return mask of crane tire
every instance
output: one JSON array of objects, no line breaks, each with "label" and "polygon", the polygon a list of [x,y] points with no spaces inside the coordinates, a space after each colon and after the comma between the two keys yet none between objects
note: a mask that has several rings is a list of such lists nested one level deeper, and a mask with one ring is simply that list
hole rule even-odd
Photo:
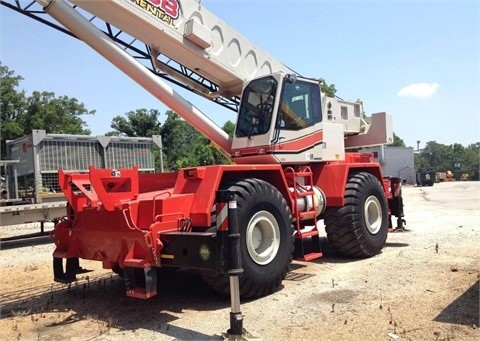
[{"label": "crane tire", "polygon": [[355,258],[364,258],[373,256],[381,252],[386,242],[388,231],[388,206],[384,190],[379,180],[371,174],[366,172],[353,173],[349,178],[345,188],[344,199],[345,203],[343,207],[330,208],[326,213],[324,220],[329,244],[334,253],[344,256]]},{"label": "crane tire", "polygon": [[[267,295],[277,290],[287,273],[293,257],[294,245],[292,218],[291,210],[282,194],[273,186],[265,181],[253,178],[240,180],[228,183],[221,188],[234,192],[237,203],[238,226],[240,234],[240,254],[243,273],[239,278],[240,294],[243,298],[254,298]],[[229,276],[225,274],[218,274],[211,272],[202,272],[201,274],[206,284],[218,292],[229,295]]]}]

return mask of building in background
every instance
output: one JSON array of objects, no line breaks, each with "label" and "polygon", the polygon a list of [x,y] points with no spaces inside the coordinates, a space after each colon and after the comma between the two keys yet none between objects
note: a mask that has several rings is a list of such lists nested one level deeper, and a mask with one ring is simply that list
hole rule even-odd
[{"label": "building in background", "polygon": [[401,177],[404,184],[409,184],[413,185],[416,184],[416,174],[414,166],[414,147],[396,147],[380,146],[378,147],[363,149],[362,152],[373,152],[375,159],[381,166],[384,176],[388,176]]}]

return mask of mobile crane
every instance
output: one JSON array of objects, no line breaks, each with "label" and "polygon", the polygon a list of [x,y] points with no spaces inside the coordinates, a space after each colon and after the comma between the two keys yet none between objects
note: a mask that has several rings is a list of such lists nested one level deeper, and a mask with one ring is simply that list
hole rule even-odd
[{"label": "mobile crane", "polygon": [[[397,228],[403,225],[403,204],[400,178],[384,178],[379,165],[373,161],[373,155],[344,151],[350,149],[391,143],[393,139],[391,115],[387,113],[364,114],[362,101],[348,101],[328,97],[322,93],[319,81],[302,77],[261,50],[194,0],[116,0],[100,1],[78,0],[37,0],[45,12],[65,27],[60,29],[82,40],[209,138],[233,163],[228,165],[190,167],[171,173],[139,174],[137,169],[98,169],[92,166],[88,173],[70,173],[59,170],[59,183],[69,203],[65,217],[57,224],[51,236],[56,246],[53,254],[55,281],[65,282],[74,281],[79,259],[102,261],[103,267],[124,275],[128,296],[146,298],[156,295],[157,272],[164,267],[197,269],[210,286],[221,292],[228,292],[225,210],[217,198],[216,191],[225,190],[235,194],[243,272],[240,279],[240,292],[243,297],[257,297],[275,292],[285,277],[293,257],[307,261],[323,256],[317,222],[324,220],[329,247],[344,256],[361,258],[375,256],[384,247],[389,229],[395,228],[392,219],[397,218]],[[200,95],[222,104],[225,99],[239,108],[233,139],[164,82],[166,77]],[[112,30],[112,26],[146,45],[153,73],[128,53]],[[101,32],[83,13],[89,13],[106,23],[107,31]],[[177,63],[180,67],[171,67],[169,61]]]}]

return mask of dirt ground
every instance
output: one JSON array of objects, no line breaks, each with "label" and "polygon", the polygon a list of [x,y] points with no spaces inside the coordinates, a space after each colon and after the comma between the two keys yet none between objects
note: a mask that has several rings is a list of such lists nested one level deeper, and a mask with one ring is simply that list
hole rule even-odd
[{"label": "dirt ground", "polygon": [[[294,261],[287,279],[276,293],[260,299],[242,302],[243,324],[247,331],[266,340],[480,340],[479,295],[480,251],[480,182],[453,182],[436,184],[432,187],[404,187],[405,214],[407,231],[389,234],[386,246],[381,254],[370,259],[356,260],[327,256],[309,263]],[[122,279],[101,268],[100,263],[82,261],[81,266],[94,271],[81,275],[70,287],[54,283],[51,269],[53,245],[44,237],[31,242],[18,243],[2,242],[0,254],[1,296],[0,339],[12,340],[222,340],[222,334],[229,328],[230,298],[219,297],[203,284],[196,273],[188,271],[178,271],[175,276],[161,278],[158,296],[146,301],[125,297]],[[3,227],[0,236],[4,238],[25,228]]]}]

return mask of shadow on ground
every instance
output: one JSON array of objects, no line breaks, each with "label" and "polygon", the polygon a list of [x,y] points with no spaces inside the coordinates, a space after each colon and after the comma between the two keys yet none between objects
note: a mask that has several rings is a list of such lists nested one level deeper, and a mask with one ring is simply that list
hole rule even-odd
[{"label": "shadow on ground", "polygon": [[480,319],[479,313],[480,309],[480,298],[479,291],[480,293],[479,281],[477,280],[474,284],[461,295],[446,307],[439,315],[435,317],[434,321],[446,323],[466,325],[467,326],[480,325]]},{"label": "shadow on ground", "polygon": [[43,233],[34,233],[25,235],[6,238],[2,238],[0,241],[0,250],[3,250],[19,248],[33,246],[37,245],[52,244],[52,241],[49,235],[45,232]]},{"label": "shadow on ground", "polygon": [[[2,304],[0,320],[31,315],[31,321],[43,315],[64,313],[62,318],[46,326],[48,328],[65,326],[80,321],[92,319],[121,331],[131,331],[139,328],[159,332],[172,338],[185,337],[197,340],[211,340],[212,336],[172,325],[171,322],[178,319],[178,315],[186,310],[205,311],[212,311],[230,307],[229,297],[222,297],[204,284],[199,274],[193,271],[178,270],[174,275],[159,276],[158,295],[150,299],[146,300],[125,297],[125,287],[123,279],[109,273],[101,275],[87,275],[77,276],[77,281],[67,285],[55,283],[50,285],[36,286],[33,282],[30,288],[1,293],[0,297]],[[228,322],[228,313],[225,318]]]}]

